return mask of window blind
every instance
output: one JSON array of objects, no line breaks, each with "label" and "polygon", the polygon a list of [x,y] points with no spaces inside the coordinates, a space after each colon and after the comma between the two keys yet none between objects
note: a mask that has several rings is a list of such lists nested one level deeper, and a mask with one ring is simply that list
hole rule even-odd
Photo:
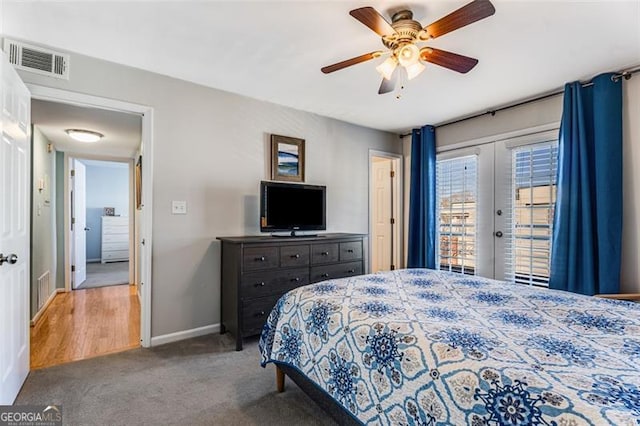
[{"label": "window blind", "polygon": [[550,270],[550,261],[551,241],[556,193],[556,179],[558,150],[557,141],[519,147],[512,149],[512,167],[509,202],[506,213],[505,252],[505,264],[506,279],[513,282],[531,285],[548,286]]},{"label": "window blind", "polygon": [[438,160],[436,166],[437,214],[439,219],[437,236],[439,245],[437,264],[439,269],[467,274],[475,275],[476,267],[476,228],[478,184],[477,175],[477,169],[478,159],[476,155],[473,155],[444,160]]}]

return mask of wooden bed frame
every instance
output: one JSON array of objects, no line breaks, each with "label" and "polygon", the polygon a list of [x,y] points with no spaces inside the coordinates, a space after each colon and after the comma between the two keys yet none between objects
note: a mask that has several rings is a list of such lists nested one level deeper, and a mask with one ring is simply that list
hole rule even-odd
[{"label": "wooden bed frame", "polygon": [[363,424],[332,398],[323,390],[314,383],[299,372],[294,368],[285,364],[274,362],[276,369],[276,383],[278,392],[284,392],[285,386],[285,374],[294,382],[317,404],[335,420],[340,425],[361,425]]},{"label": "wooden bed frame", "polygon": [[620,300],[635,301],[640,301],[640,293],[628,293],[624,294],[599,294],[595,296],[601,298],[614,299]]}]

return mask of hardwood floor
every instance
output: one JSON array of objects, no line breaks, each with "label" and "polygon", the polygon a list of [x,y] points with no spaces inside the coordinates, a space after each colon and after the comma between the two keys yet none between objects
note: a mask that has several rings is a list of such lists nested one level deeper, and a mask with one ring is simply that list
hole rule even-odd
[{"label": "hardwood floor", "polygon": [[49,306],[43,316],[31,330],[31,368],[36,369],[134,348],[140,347],[140,307],[135,285],[119,285],[114,286],[81,290],[58,294]]}]

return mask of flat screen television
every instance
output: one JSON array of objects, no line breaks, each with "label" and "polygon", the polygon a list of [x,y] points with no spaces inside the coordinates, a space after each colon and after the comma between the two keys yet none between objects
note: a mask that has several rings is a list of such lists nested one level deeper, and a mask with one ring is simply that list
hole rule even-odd
[{"label": "flat screen television", "polygon": [[295,231],[326,230],[326,186],[321,186],[262,181],[260,187],[260,231],[266,232],[291,231],[291,236],[295,236]]}]

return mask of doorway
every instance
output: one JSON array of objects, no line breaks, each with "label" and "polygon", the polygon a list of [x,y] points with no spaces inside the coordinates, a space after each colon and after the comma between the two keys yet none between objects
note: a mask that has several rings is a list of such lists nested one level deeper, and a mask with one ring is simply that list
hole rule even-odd
[{"label": "doorway", "polygon": [[131,161],[112,161],[96,160],[71,157],[69,161],[72,172],[69,177],[72,223],[70,230],[70,240],[72,244],[72,290],[131,284],[136,284],[133,271],[137,269],[135,263],[135,258],[131,259],[130,249],[132,234],[130,225],[136,225],[130,218],[132,189],[134,185]]},{"label": "doorway", "polygon": [[386,271],[397,269],[402,267],[401,261],[402,257],[402,226],[401,222],[402,216],[401,208],[402,192],[402,156],[396,154],[376,151],[370,151],[369,159],[370,193],[370,212],[369,216],[370,230],[370,245],[371,272]]},{"label": "doorway", "polygon": [[[140,215],[135,214],[133,165],[142,151],[142,117],[138,114],[112,111],[47,100],[32,99],[33,140],[32,197],[33,208],[32,227],[40,226],[48,232],[32,232],[32,259],[43,259],[42,265],[35,261],[32,275],[31,368],[40,368],[139,347],[141,340],[141,304],[135,272],[139,265],[132,254],[139,249],[133,239],[135,228],[141,226]],[[74,133],[80,129],[86,129],[101,136],[92,144],[73,139],[70,130]],[[40,273],[46,280],[40,280]]]}]

